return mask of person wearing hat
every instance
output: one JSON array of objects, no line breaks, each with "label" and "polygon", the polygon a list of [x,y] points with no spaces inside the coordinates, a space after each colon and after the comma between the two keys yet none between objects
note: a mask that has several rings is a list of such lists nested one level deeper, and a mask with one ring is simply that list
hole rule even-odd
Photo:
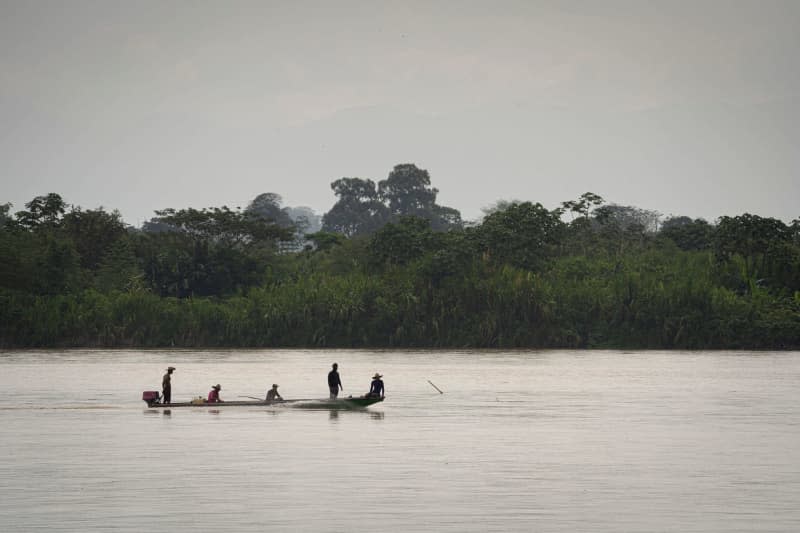
[{"label": "person wearing hat", "polygon": [[163,377],[162,382],[162,399],[163,403],[171,403],[171,375],[174,371],[176,367],[169,366],[166,373]]},{"label": "person wearing hat", "polygon": [[372,379],[370,390],[367,396],[370,397],[377,397],[384,398],[384,384],[382,380],[382,375],[376,372]]},{"label": "person wearing hat", "polygon": [[224,401],[219,397],[219,392],[221,389],[221,384],[216,384],[218,385],[214,385],[208,395],[207,403],[219,403]]},{"label": "person wearing hat", "polygon": [[271,389],[267,393],[265,402],[272,402],[278,400],[282,401],[283,399],[278,392],[278,384],[273,384]]}]

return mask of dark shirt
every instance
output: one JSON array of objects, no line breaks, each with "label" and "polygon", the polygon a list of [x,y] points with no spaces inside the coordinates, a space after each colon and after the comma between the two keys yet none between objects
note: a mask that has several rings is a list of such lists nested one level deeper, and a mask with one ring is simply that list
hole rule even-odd
[{"label": "dark shirt", "polygon": [[266,401],[283,400],[283,399],[277,391],[273,389],[270,389],[267,394],[266,397]]},{"label": "dark shirt", "polygon": [[328,373],[328,384],[330,389],[334,389],[334,388],[338,389],[341,385],[340,377],[338,371],[333,370]]},{"label": "dark shirt", "polygon": [[382,380],[378,379],[374,379],[371,383],[371,386],[369,394],[372,395],[383,396],[384,392],[384,384]]},{"label": "dark shirt", "polygon": [[162,388],[163,390],[167,390],[171,388],[171,376],[169,372],[163,376],[162,383]]}]

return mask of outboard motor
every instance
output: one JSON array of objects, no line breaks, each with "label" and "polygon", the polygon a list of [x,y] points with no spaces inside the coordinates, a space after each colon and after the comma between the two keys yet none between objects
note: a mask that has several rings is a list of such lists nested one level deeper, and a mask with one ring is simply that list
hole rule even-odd
[{"label": "outboard motor", "polygon": [[157,391],[143,391],[142,396],[142,400],[146,402],[148,406],[152,406],[152,405],[160,403],[161,397],[160,393]]}]

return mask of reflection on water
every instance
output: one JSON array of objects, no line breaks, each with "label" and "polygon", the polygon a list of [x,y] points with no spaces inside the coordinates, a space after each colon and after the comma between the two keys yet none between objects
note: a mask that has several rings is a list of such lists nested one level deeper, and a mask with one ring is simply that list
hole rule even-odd
[{"label": "reflection on water", "polygon": [[265,383],[280,382],[287,397],[311,398],[326,394],[331,353],[301,351],[155,352],[83,352],[55,353],[7,352],[0,355],[0,525],[0,531],[265,531],[354,531],[375,523],[384,531],[598,531],[743,531],[800,532],[800,353],[438,352],[335,352],[345,386],[366,390],[378,358],[393,396],[367,409],[294,408],[290,406],[142,409],[141,390],[155,390],[167,363],[180,367],[173,377],[173,399],[188,400],[220,380],[232,394],[261,395]]},{"label": "reflection on water", "polygon": [[365,408],[353,409],[330,408],[326,409],[318,408],[314,410],[327,410],[329,413],[329,420],[339,420],[341,411],[342,412],[348,413],[349,416],[353,416],[358,413],[362,413],[364,415],[368,415],[371,420],[383,420],[386,414],[382,411],[373,411]]}]

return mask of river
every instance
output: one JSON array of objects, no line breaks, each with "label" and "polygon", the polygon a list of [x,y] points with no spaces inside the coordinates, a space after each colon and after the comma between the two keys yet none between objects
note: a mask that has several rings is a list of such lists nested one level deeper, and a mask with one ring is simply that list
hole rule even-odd
[{"label": "river", "polygon": [[[229,532],[297,531],[576,532],[800,532],[800,352],[452,351],[347,351],[262,350],[200,351],[0,351],[0,531]],[[212,385],[220,382],[224,401],[262,395],[275,382],[284,398],[326,397],[326,372],[338,361],[345,394],[364,394],[375,371],[384,374],[387,400],[365,410],[343,411],[281,407],[150,409],[141,401],[142,390],[158,390],[166,366],[173,365],[173,402],[207,394]]]}]

